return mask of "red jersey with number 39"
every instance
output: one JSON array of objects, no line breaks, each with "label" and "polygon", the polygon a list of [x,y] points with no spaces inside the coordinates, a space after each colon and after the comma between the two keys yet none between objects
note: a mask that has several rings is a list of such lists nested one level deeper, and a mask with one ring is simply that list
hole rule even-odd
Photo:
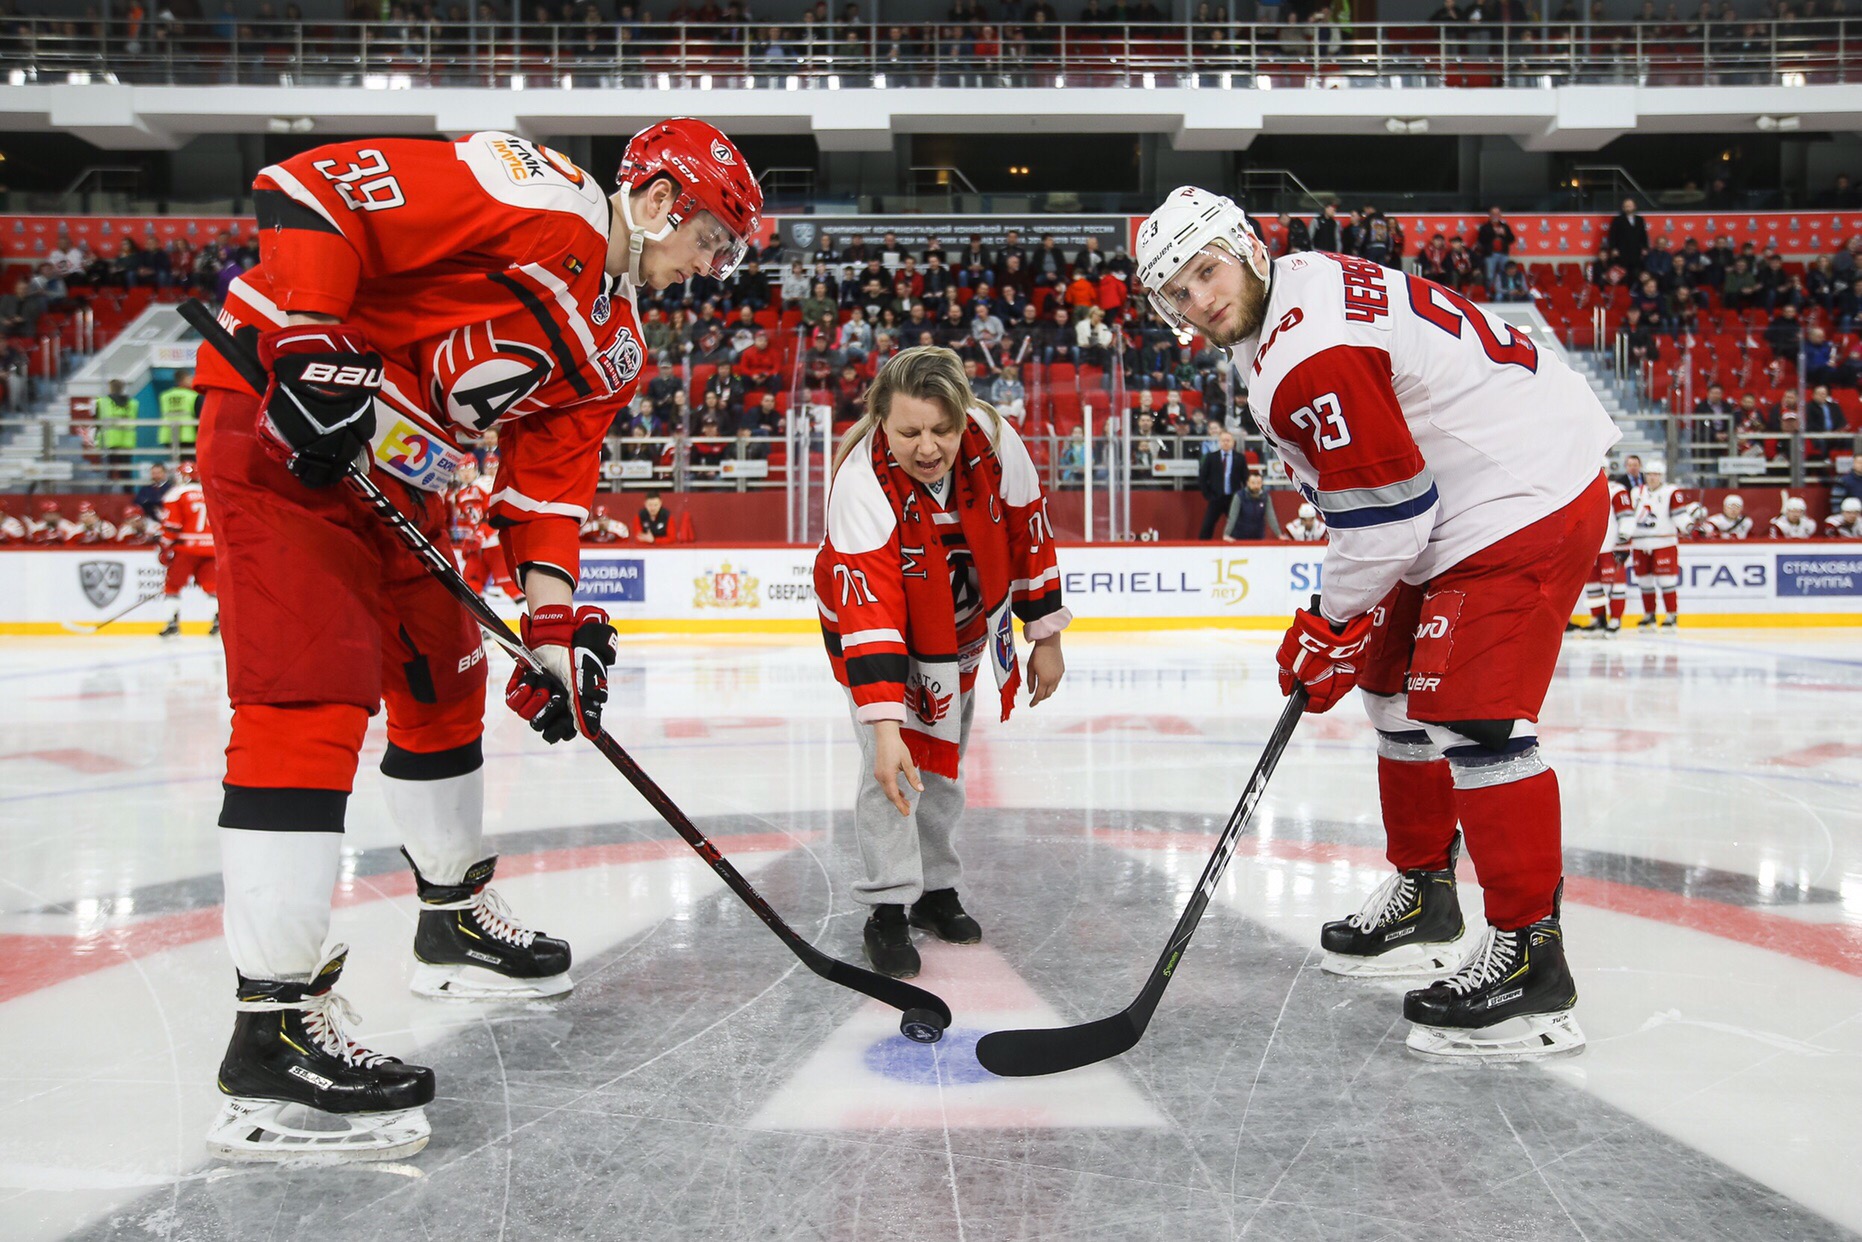
[{"label": "red jersey with number 39", "polygon": [[1368,612],[1400,581],[1417,585],[1573,501],[1598,477],[1606,451],[1621,435],[1584,380],[1524,334],[1443,286],[1364,260],[1317,252],[1276,259],[1261,331],[1230,350],[1248,385],[1250,409],[1304,495],[1319,509],[1329,533],[1320,604],[1326,616],[1343,622]]},{"label": "red jersey with number 39", "polygon": [[[262,262],[233,282],[221,318],[230,328],[249,323],[264,331],[294,312],[332,315],[359,329],[384,358],[386,378],[378,403],[372,470],[442,494],[450,485],[459,447],[496,426],[502,466],[489,520],[504,531],[510,564],[539,563],[579,576],[579,533],[598,483],[599,447],[617,409],[632,398],[645,358],[631,284],[605,275],[611,223],[609,199],[598,181],[557,152],[510,134],[484,132],[451,143],[397,138],[326,145],[263,170],[253,183]],[[197,382],[242,391],[245,385],[211,348],[202,348]]]}]

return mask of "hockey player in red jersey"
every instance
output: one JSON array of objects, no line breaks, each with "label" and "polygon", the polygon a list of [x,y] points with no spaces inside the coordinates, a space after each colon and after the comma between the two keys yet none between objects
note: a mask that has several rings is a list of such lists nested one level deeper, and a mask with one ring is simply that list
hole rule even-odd
[{"label": "hockey player in red jersey", "polygon": [[1672,628],[1678,625],[1679,538],[1706,514],[1689,492],[1666,480],[1665,462],[1654,458],[1643,464],[1643,482],[1629,493],[1627,508],[1618,515],[1619,533],[1630,543],[1632,568],[1642,597],[1644,614],[1637,628],[1655,627],[1658,621],[1656,605],[1658,588],[1665,617],[1659,624]]},{"label": "hockey player in red jersey", "polygon": [[[1404,999],[1411,1049],[1432,1057],[1515,1059],[1578,1049],[1583,1038],[1571,1014],[1577,992],[1563,952],[1559,907],[1562,879],[1558,782],[1538,751],[1535,727],[1565,629],[1606,532],[1609,494],[1598,464],[1619,433],[1583,380],[1526,336],[1445,287],[1364,260],[1317,252],[1272,259],[1234,202],[1194,187],[1176,190],[1138,231],[1138,279],[1169,324],[1204,333],[1248,378],[1250,412],[1330,531],[1319,598],[1297,614],[1278,651],[1283,693],[1305,685],[1312,711],[1326,711],[1356,684],[1379,736],[1379,785],[1392,875],[1359,913],[1322,929],[1326,969],[1340,974],[1437,979]],[[1484,891],[1488,928],[1469,954],[1456,949],[1464,928],[1455,888],[1458,820]]]},{"label": "hockey player in red jersey", "polygon": [[[159,635],[166,638],[181,634],[181,591],[191,579],[210,597],[216,597],[217,574],[212,530],[204,494],[193,462],[183,462],[176,472],[174,483],[162,497],[162,531],[158,556],[166,567],[163,594],[172,604],[171,618]],[[217,611],[209,633],[218,634],[221,623]]]},{"label": "hockey player in red jersey", "polygon": [[[357,462],[441,549],[449,548],[446,495],[472,443],[496,429],[501,467],[488,507],[506,565],[528,597],[521,635],[567,694],[524,667],[512,672],[506,702],[552,743],[597,730],[616,638],[601,610],[575,606],[580,525],[594,497],[602,436],[634,392],[644,361],[635,290],[730,274],[760,228],[761,192],[736,147],[710,124],[682,119],[650,125],[627,144],[615,193],[559,153],[514,135],[481,132],[453,142],[382,140],[333,143],[262,170],[255,183],[261,262],[232,282],[221,321],[254,344],[271,384],[256,397],[211,349],[202,350],[200,463],[218,551],[232,724],[220,826],[226,886],[226,938],[238,972],[239,1013],[218,1082],[230,1100],[209,1136],[210,1150],[228,1158],[393,1158],[425,1145],[432,1072],[359,1048],[343,1030],[345,1007],[333,991],[347,950],[325,947],[346,809],[368,716],[386,704],[383,790],[416,876],[415,992],[438,999],[551,997],[569,989],[570,946],[524,926],[487,886],[495,865],[482,846],[485,651],[469,617],[339,481]],[[291,1124],[294,1106],[324,1115],[315,1128]]]}]

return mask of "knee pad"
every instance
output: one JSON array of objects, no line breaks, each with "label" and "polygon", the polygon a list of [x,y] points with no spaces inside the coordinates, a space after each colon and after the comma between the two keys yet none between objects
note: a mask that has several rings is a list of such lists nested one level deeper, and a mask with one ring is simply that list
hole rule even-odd
[{"label": "knee pad", "polygon": [[1382,695],[1364,691],[1362,696],[1367,716],[1378,734],[1378,753],[1380,757],[1400,762],[1425,763],[1434,761],[1442,757],[1440,750],[1424,726],[1407,717],[1407,694]]},{"label": "knee pad", "polygon": [[1662,591],[1673,591],[1677,589],[1680,581],[1679,574],[1664,574],[1657,576],[1656,581]]},{"label": "knee pad", "polygon": [[1455,786],[1459,790],[1480,789],[1524,780],[1548,770],[1539,753],[1534,721],[1479,720],[1425,724],[1425,728],[1449,761]]}]

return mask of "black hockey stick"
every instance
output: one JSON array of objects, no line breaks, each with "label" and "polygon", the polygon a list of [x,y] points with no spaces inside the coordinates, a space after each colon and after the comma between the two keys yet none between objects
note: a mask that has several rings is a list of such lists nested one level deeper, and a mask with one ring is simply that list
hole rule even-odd
[{"label": "black hockey stick", "polygon": [[[923,989],[828,956],[796,933],[604,728],[591,739],[599,751],[802,962],[818,976],[903,1011],[901,1032],[918,1042],[936,1042],[951,1023],[951,1010],[942,999]],[[352,465],[344,480],[495,642],[523,664],[548,676],[539,660],[465,581],[448,556],[433,545],[364,472]],[[258,394],[265,392],[269,379],[251,349],[225,329],[204,304],[191,299],[180,304],[180,312]]]},{"label": "black hockey stick", "polygon": [[1127,1052],[1140,1041],[1194,933],[1307,703],[1306,688],[1296,686],[1273,730],[1241,798],[1216,845],[1193,894],[1142,990],[1129,1007],[1109,1017],[1071,1027],[1000,1031],[983,1035],[975,1049],[978,1062],[998,1076],[1033,1076],[1058,1073],[1103,1061]]}]

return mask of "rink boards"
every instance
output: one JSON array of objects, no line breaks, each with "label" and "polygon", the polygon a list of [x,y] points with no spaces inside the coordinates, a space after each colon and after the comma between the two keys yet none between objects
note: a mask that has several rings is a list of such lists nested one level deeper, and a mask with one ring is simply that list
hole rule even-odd
[{"label": "rink boards", "polygon": [[[1062,547],[1059,559],[1064,595],[1081,628],[1116,630],[1223,627],[1272,629],[1308,600],[1322,581],[1323,545],[1197,543]],[[584,547],[580,601],[604,606],[623,632],[805,632],[814,630],[813,547],[768,546],[722,547],[609,545]],[[1685,625],[1862,625],[1862,541],[1683,545],[1681,608]],[[153,549],[103,546],[81,550],[0,550],[0,633],[60,633],[94,625],[144,597],[159,595],[164,573]],[[150,632],[165,622],[165,606],[153,600],[110,627],[120,633]],[[204,625],[213,616],[213,604],[195,587],[182,595],[183,621]],[[1630,615],[1639,615],[1639,601],[1632,582]]]}]

